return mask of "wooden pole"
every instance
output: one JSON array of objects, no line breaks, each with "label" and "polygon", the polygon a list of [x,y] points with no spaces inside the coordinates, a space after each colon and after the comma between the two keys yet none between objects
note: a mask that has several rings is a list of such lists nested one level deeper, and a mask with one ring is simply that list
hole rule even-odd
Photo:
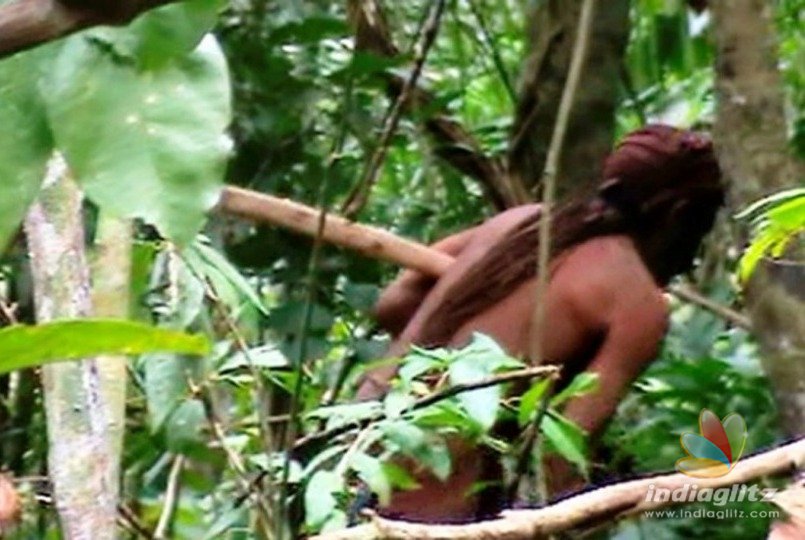
[{"label": "wooden pole", "polygon": [[[454,260],[451,256],[378,228],[360,224],[332,214],[327,214],[322,238],[327,242],[345,248],[357,251],[365,256],[389,262],[437,277],[441,276]],[[228,186],[223,190],[218,206],[222,212],[255,221],[278,225],[311,237],[316,236],[321,211],[297,202],[237,187]]]}]

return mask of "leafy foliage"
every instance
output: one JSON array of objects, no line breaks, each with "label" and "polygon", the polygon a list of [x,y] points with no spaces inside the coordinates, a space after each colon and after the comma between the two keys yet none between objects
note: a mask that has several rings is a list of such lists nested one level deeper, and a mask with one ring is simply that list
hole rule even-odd
[{"label": "leafy foliage", "polygon": [[[0,62],[0,245],[10,239],[39,187],[51,152],[61,150],[90,199],[87,211],[91,245],[96,208],[138,218],[132,283],[133,317],[156,325],[87,333],[84,328],[53,342],[18,341],[32,362],[110,350],[146,353],[132,362],[124,459],[126,508],[135,509],[139,524],[152,531],[163,516],[174,456],[185,456],[170,538],[271,537],[280,527],[270,519],[281,501],[309,532],[344,527],[355,504],[370,491],[385,503],[393,490],[415,488],[416,482],[394,460],[410,458],[442,478],[454,469],[446,443],[458,433],[494,450],[510,463],[520,449],[495,437],[491,427],[498,420],[515,422],[524,430],[539,421],[541,449],[559,452],[595,479],[668,469],[681,455],[677,434],[692,428],[701,407],[742,414],[749,428],[749,452],[771,444],[778,436],[774,405],[751,338],[692,306],[674,304],[671,331],[660,359],[632,390],[607,434],[609,453],[596,453],[581,430],[561,415],[562,404],[595,388],[595,378],[583,375],[552,397],[549,381],[537,380],[516,400],[500,385],[460,393],[420,409],[415,403],[428,395],[523,366],[482,335],[464,349],[415,349],[403,359],[383,360],[389,337],[376,330],[369,311],[394,268],[325,246],[316,271],[309,271],[311,243],[275,229],[205,215],[225,181],[337,210],[375,148],[388,107],[387,74],[406,74],[427,1],[382,2],[399,55],[385,59],[355,49],[344,4],[317,0],[292,2],[189,0],[146,13],[127,28],[98,28]],[[423,77],[433,108],[466,128],[491,157],[506,153],[517,96],[512,88],[528,51],[529,2],[463,0],[450,3]],[[632,3],[632,28],[617,118],[620,134],[650,120],[707,127],[713,117],[713,53],[708,12],[696,16],[680,1],[642,0]],[[359,219],[426,242],[478,222],[493,211],[478,185],[437,158],[416,114],[405,114],[392,141],[380,177]],[[0,440],[0,460],[20,476],[40,475],[47,449],[41,403],[31,371],[0,377],[0,414],[10,427]],[[780,62],[790,105],[794,148],[803,147],[802,0],[784,0],[775,4],[781,40]],[[702,519],[642,520],[626,524],[612,536],[634,539],[641,529],[656,537],[763,537],[766,520],[714,525]],[[758,209],[759,245],[779,246],[799,222],[801,196]],[[17,245],[0,262],[0,300],[17,303],[20,320],[31,321],[24,255]],[[352,403],[355,381],[369,366],[400,361],[401,369],[393,390],[379,402]],[[26,483],[28,502],[18,538],[56,538],[55,514],[35,505],[33,484]],[[191,358],[200,348],[153,347],[143,338],[150,334],[187,340],[182,332],[205,335],[213,349],[203,359]],[[339,426],[352,429],[303,458],[285,451],[292,442]],[[715,296],[729,302],[732,262],[717,261]]]},{"label": "leafy foliage", "polygon": [[753,238],[739,262],[738,274],[741,281],[747,281],[762,258],[766,256],[780,257],[790,242],[798,235],[805,232],[805,188],[783,191],[756,202],[735,217],[750,220],[753,227]]}]

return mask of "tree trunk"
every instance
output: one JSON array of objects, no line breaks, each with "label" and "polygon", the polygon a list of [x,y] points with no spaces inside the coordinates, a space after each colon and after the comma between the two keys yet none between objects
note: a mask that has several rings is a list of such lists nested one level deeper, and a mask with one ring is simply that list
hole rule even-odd
[{"label": "tree trunk", "polygon": [[[542,175],[552,132],[571,61],[582,0],[549,0],[538,4],[531,19],[531,52],[525,64],[509,153],[509,174],[528,188],[534,188]],[[598,178],[606,155],[612,148],[621,67],[629,35],[629,0],[615,0],[601,4],[593,22],[589,49],[573,106],[559,169],[557,187],[560,197]]]},{"label": "tree trunk", "polygon": [[[777,65],[776,37],[772,25],[774,3],[757,0],[719,0],[711,2],[717,50],[717,72],[716,87],[718,98],[715,140],[720,162],[730,185],[731,208],[740,208],[765,195],[793,186],[805,176],[805,167],[788,152],[783,91]],[[792,436],[805,435],[805,278],[805,265],[801,249],[789,257],[800,257],[797,261],[764,261],[746,287],[746,300],[755,331],[761,347],[763,365],[771,381],[785,430]]]},{"label": "tree trunk", "polygon": [[[48,466],[53,488],[54,501],[61,521],[64,538],[72,540],[99,540],[116,538],[117,476],[119,455],[113,452],[117,448],[106,435],[116,429],[103,386],[104,380],[99,362],[95,358],[80,361],[52,364],[42,367],[42,375],[49,445]],[[92,313],[89,273],[84,246],[85,239],[82,214],[82,195],[68,174],[65,162],[58,155],[50,162],[40,197],[29,211],[24,224],[31,260],[37,322],[86,317]]]}]

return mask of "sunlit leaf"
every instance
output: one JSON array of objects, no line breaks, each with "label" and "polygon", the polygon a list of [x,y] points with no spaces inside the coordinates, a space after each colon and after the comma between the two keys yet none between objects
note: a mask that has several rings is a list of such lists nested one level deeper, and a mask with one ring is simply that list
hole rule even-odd
[{"label": "sunlit leaf", "polygon": [[224,133],[230,119],[230,95],[226,62],[214,38],[208,35],[192,54],[178,59],[157,70],[143,72],[117,61],[103,48],[79,35],[69,39],[61,51],[48,78],[41,84],[57,146],[63,150],[68,163],[89,197],[106,210],[123,217],[138,217],[157,226],[165,235],[182,244],[189,242],[202,225],[206,211],[217,202],[230,144]]},{"label": "sunlit leaf", "polygon": [[195,355],[206,355],[210,349],[210,344],[204,336],[187,334],[126,320],[84,319],[51,322],[32,326],[17,325],[0,329],[0,370],[6,372],[52,362],[85,358],[101,355],[136,355],[161,351]]}]

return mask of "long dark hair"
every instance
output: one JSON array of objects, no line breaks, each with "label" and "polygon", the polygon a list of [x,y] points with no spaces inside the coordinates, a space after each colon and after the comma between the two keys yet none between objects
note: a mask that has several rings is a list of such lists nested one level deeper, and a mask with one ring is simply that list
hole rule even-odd
[{"label": "long dark hair", "polygon": [[[646,265],[659,285],[666,285],[672,276],[690,268],[701,239],[712,226],[715,215],[724,198],[719,169],[709,138],[665,125],[650,125],[627,136],[605,162],[602,180],[598,185],[577,194],[559,205],[552,219],[551,255],[555,256],[573,246],[598,236],[624,234],[632,237]],[[409,337],[420,345],[444,345],[466,321],[507,296],[520,284],[536,275],[540,220],[540,208],[535,205],[502,241],[498,242],[447,291],[442,302],[423,318],[418,335]]]}]

